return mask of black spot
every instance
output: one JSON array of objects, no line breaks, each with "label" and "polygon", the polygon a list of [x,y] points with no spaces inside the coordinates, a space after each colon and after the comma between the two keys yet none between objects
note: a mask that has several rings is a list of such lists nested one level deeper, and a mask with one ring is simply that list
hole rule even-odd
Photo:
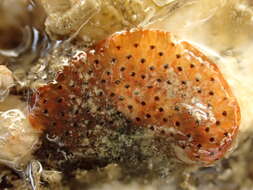
[{"label": "black spot", "polygon": [[197,83],[198,82],[201,80],[198,78],[195,79]]},{"label": "black spot", "polygon": [[128,109],[131,110],[133,109],[133,106],[132,105],[128,105]]},{"label": "black spot", "polygon": [[227,116],[227,112],[225,111],[223,111],[222,115],[225,116]]},{"label": "black spot", "polygon": [[111,93],[110,96],[113,97],[116,95],[113,93]]},{"label": "black spot", "polygon": [[195,124],[199,126],[200,125],[200,121],[199,120],[195,120]]},{"label": "black spot", "polygon": [[112,58],[111,62],[115,63],[116,62],[116,58]]},{"label": "black spot", "polygon": [[209,93],[210,96],[213,96],[214,94],[213,90],[212,92],[211,90]]},{"label": "black spot", "polygon": [[125,71],[125,67],[121,67],[120,70],[121,72]]},{"label": "black spot", "polygon": [[220,120],[216,121],[216,125],[219,126],[220,125],[220,121],[218,121]]},{"label": "black spot", "polygon": [[159,112],[163,112],[165,110],[162,108],[163,107],[159,108]]},{"label": "black spot", "polygon": [[190,67],[193,68],[196,66],[194,64],[190,64]]},{"label": "black spot", "polygon": [[161,83],[159,82],[163,81],[161,79],[157,79],[157,82]]},{"label": "black spot", "polygon": [[141,78],[144,79],[147,77],[145,75],[141,75]]},{"label": "black spot", "polygon": [[178,66],[180,67],[177,67],[177,68],[179,72],[183,71],[182,67]]},{"label": "black spot", "polygon": [[54,122],[53,121],[52,126],[56,126],[57,124],[58,123]]},{"label": "black spot", "polygon": [[102,125],[102,127],[105,123],[106,122],[102,121],[98,123],[100,124],[98,125]]},{"label": "black spot", "polygon": [[73,84],[70,85],[70,87],[74,88],[75,86],[74,82]]},{"label": "black spot", "polygon": [[164,69],[168,69],[169,65],[167,64],[165,64],[164,67]]},{"label": "black spot", "polygon": [[160,55],[158,56],[163,56],[165,54],[162,52],[157,53]]},{"label": "black spot", "polygon": [[209,140],[210,142],[214,142],[215,140],[212,136]]},{"label": "black spot", "polygon": [[49,113],[48,112],[48,110],[46,109],[42,112],[45,114]]},{"label": "black spot", "polygon": [[163,118],[163,121],[165,122],[169,121],[165,118]]},{"label": "black spot", "polygon": [[87,75],[90,75],[94,72],[91,70],[90,69],[87,73],[89,74]]},{"label": "black spot", "polygon": [[142,64],[146,62],[146,61],[143,57],[140,61]]},{"label": "black spot", "polygon": [[150,128],[153,132],[154,130],[154,126],[151,126]]},{"label": "black spot", "polygon": [[138,122],[142,120],[138,117],[136,117],[136,121]]},{"label": "black spot", "polygon": [[120,96],[119,99],[120,101],[124,101],[124,97],[122,96]]},{"label": "black spot", "polygon": [[180,54],[176,54],[176,58],[179,59],[181,58],[181,55]]},{"label": "black spot", "polygon": [[187,137],[190,138],[191,136],[191,134],[187,134]]},{"label": "black spot", "polygon": [[111,73],[108,71],[105,73],[109,76]]},{"label": "black spot", "polygon": [[150,45],[150,49],[155,49],[155,46],[154,45]]},{"label": "black spot", "polygon": [[149,89],[153,88],[153,86],[151,85],[146,87]]},{"label": "black spot", "polygon": [[116,47],[119,51],[121,48],[121,46],[116,46]]},{"label": "black spot", "polygon": [[120,80],[117,80],[116,79],[115,84],[119,85],[120,84]]},{"label": "black spot", "polygon": [[141,103],[142,106],[145,106],[146,104],[143,100]]},{"label": "black spot", "polygon": [[186,85],[186,81],[181,81],[182,86],[183,85]]},{"label": "black spot", "polygon": [[101,82],[102,83],[106,83],[106,80],[102,79]]},{"label": "black spot", "polygon": [[178,126],[180,126],[180,122],[178,121],[175,122],[176,126],[180,127]]},{"label": "black spot", "polygon": [[210,128],[205,128],[205,131],[208,132],[210,131]]},{"label": "black spot", "polygon": [[155,101],[159,101],[161,99],[157,96],[154,97]]},{"label": "black spot", "polygon": [[135,43],[134,46],[136,48],[140,45],[137,43]]},{"label": "black spot", "polygon": [[61,99],[60,97],[57,101],[58,103],[62,103],[63,101],[62,97]]},{"label": "black spot", "polygon": [[215,81],[215,80],[212,76],[210,79],[212,82]]},{"label": "black spot", "polygon": [[128,89],[130,86],[131,85],[126,84],[125,87],[126,88]]},{"label": "black spot", "polygon": [[226,133],[225,131],[224,136],[228,137],[228,135],[229,135],[227,131]]},{"label": "black spot", "polygon": [[59,89],[61,90],[63,88],[62,85],[59,85],[58,88]]},{"label": "black spot", "polygon": [[74,114],[77,115],[79,112],[79,110],[76,110]]},{"label": "black spot", "polygon": [[171,81],[170,82],[168,79],[167,84],[171,85],[172,84]]},{"label": "black spot", "polygon": [[95,65],[96,64],[99,64],[99,60],[95,59],[97,60],[94,60]]},{"label": "black spot", "polygon": [[203,92],[200,90],[196,91],[200,94]]},{"label": "black spot", "polygon": [[197,147],[200,148],[203,146],[200,144],[198,144]]},{"label": "black spot", "polygon": [[43,103],[46,104],[47,102],[46,98],[45,100],[44,98]]},{"label": "black spot", "polygon": [[148,118],[151,118],[151,115],[150,114],[146,114],[147,119]]},{"label": "black spot", "polygon": [[132,55],[129,55],[125,58],[130,59],[132,58]]},{"label": "black spot", "polygon": [[155,68],[156,67],[152,66],[148,68],[152,71],[156,70],[155,69]]},{"label": "black spot", "polygon": [[131,75],[133,77],[137,74],[134,72],[132,72]]}]

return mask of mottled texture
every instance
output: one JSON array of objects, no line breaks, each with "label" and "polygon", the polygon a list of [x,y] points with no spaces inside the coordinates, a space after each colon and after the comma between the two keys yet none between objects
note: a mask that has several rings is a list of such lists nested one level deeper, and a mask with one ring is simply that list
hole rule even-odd
[{"label": "mottled texture", "polygon": [[[176,145],[175,152],[179,159],[186,161],[195,161],[200,163],[209,164],[221,158],[227,151],[236,135],[240,119],[239,107],[226,82],[216,65],[195,48],[188,43],[175,40],[170,33],[166,32],[146,30],[137,30],[137,31],[118,33],[99,43],[88,52],[88,62],[83,61],[85,57],[74,60],[70,66],[66,66],[54,82],[38,89],[31,107],[30,119],[33,126],[45,129],[55,136],[60,136],[65,145],[72,147],[78,146],[77,143],[85,136],[82,132],[83,128],[87,129],[95,126],[102,121],[111,123],[110,127],[115,128],[118,124],[113,117],[114,113],[118,111],[134,125],[149,128],[157,134],[162,134],[172,139],[172,144]],[[68,135],[72,138],[63,138]]]},{"label": "mottled texture", "polygon": [[110,38],[96,46],[95,52],[91,51],[88,56],[89,62],[94,62],[94,67],[96,79],[102,83],[100,85],[108,96],[113,94],[112,100],[117,105],[117,109],[133,120],[137,124],[157,129],[167,130],[169,128],[174,128],[173,133],[169,134],[170,130],[164,132],[169,135],[175,135],[176,143],[185,148],[187,153],[191,158],[206,162],[211,162],[221,157],[229,147],[236,133],[240,121],[239,107],[228,86],[217,67],[200,52],[186,42],[180,42],[173,40],[171,35],[167,32],[151,31],[135,31],[114,35]]}]

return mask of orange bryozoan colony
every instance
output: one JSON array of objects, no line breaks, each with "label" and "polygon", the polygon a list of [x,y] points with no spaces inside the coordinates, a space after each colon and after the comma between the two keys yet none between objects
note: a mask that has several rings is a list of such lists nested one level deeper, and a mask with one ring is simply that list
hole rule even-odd
[{"label": "orange bryozoan colony", "polygon": [[[65,66],[63,70],[59,72],[55,81],[37,89],[30,104],[30,120],[33,126],[44,130],[63,139],[65,135],[71,135],[72,139],[65,142],[65,146],[76,147],[77,139],[82,137],[80,129],[87,126],[87,121],[90,121],[89,126],[96,125],[99,119],[111,120],[111,109],[117,110],[134,125],[152,130],[158,135],[162,135],[170,138],[177,157],[184,161],[193,163],[210,164],[219,159],[231,148],[232,143],[236,136],[240,122],[240,112],[238,104],[229,87],[216,65],[189,43],[182,41],[177,41],[170,33],[156,30],[137,30],[127,32],[117,33],[97,44],[88,51],[85,59],[74,58],[69,66]],[[106,127],[115,127],[115,125],[110,125]]]}]

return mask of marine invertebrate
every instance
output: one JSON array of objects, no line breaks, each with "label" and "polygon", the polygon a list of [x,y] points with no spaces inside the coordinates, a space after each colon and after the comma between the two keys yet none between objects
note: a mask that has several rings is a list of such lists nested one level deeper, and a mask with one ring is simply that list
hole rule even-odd
[{"label": "marine invertebrate", "polygon": [[12,73],[6,66],[2,65],[0,65],[0,102],[3,101],[6,96],[8,96],[9,90],[9,88],[13,86],[14,84],[14,80],[12,74]]},{"label": "marine invertebrate", "polygon": [[73,148],[78,147],[78,142],[82,136],[83,128],[95,127],[97,123],[104,121],[108,123],[108,127],[117,127],[121,123],[114,122],[113,113],[118,112],[130,123],[136,126],[147,128],[154,130],[156,135],[163,135],[171,139],[171,144],[178,158],[189,163],[210,164],[219,159],[229,150],[238,130],[240,119],[240,113],[238,104],[229,87],[216,65],[189,43],[176,40],[171,33],[154,30],[134,30],[115,34],[97,44],[87,52],[87,60],[85,53],[79,55],[67,66],[59,74],[54,82],[39,88],[32,99],[29,118],[34,127],[46,131],[56,138],[60,138],[64,146]]},{"label": "marine invertebrate", "polygon": [[[0,164],[4,164],[10,167],[15,168],[21,168],[25,166],[32,158],[32,152],[36,149],[36,145],[38,142],[40,136],[39,131],[35,129],[30,125],[29,121],[26,116],[25,110],[26,104],[21,101],[15,96],[10,96],[5,99],[5,102],[1,102],[0,111],[0,150],[1,148],[0,157]],[[17,107],[13,107],[13,103],[15,106]]]}]

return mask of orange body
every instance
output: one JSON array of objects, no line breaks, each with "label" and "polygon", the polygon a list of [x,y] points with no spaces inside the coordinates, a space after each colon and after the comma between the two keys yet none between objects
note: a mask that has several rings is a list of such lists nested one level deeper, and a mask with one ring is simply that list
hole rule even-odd
[{"label": "orange body", "polygon": [[[210,164],[223,157],[230,147],[236,136],[240,122],[240,112],[238,104],[217,66],[198,50],[188,43],[174,40],[171,33],[152,30],[140,30],[136,31],[117,33],[97,44],[87,54],[87,62],[75,61],[61,72],[56,79],[57,83],[47,85],[38,89],[31,104],[30,120],[33,126],[55,131],[55,134],[60,134],[62,130],[73,129],[68,125],[81,119],[92,117],[83,111],[71,116],[73,106],[77,106],[79,110],[83,109],[80,102],[88,101],[82,96],[87,90],[96,97],[94,104],[99,107],[111,105],[137,125],[141,127],[146,127],[173,138],[173,143],[182,149],[187,157],[192,161],[206,164]],[[65,113],[60,114],[61,110]]]}]

